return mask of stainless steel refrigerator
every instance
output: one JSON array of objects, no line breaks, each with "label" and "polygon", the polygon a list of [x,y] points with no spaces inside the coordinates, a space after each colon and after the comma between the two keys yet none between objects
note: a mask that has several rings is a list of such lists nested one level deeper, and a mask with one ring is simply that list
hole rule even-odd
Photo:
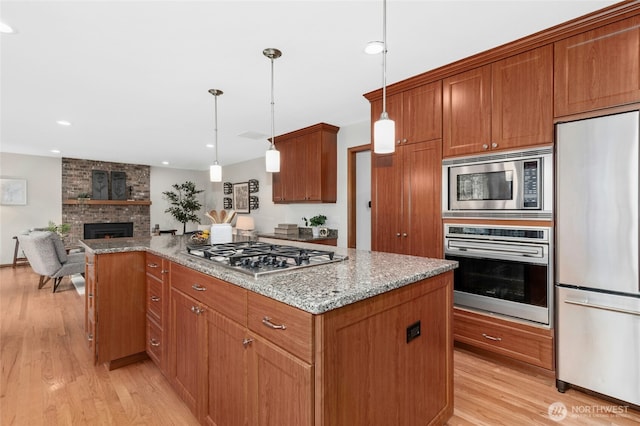
[{"label": "stainless steel refrigerator", "polygon": [[640,295],[639,272],[639,146],[640,112],[634,111],[557,124],[556,169],[556,285],[557,387],[562,393],[571,385],[591,390],[633,404],[640,405]]}]

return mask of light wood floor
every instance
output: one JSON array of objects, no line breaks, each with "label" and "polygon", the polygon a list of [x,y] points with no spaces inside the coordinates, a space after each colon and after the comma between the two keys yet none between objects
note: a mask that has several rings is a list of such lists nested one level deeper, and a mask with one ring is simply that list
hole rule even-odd
[{"label": "light wood floor", "polygon": [[[52,293],[50,284],[37,291],[37,277],[29,267],[0,268],[0,353],[1,357],[0,410],[0,426],[73,425],[195,425],[199,424],[150,360],[111,371],[102,366],[93,366],[84,338],[84,301],[66,277],[56,293]],[[629,409],[626,413],[611,415],[602,414],[603,409],[621,409],[617,405],[574,390],[561,394],[556,391],[552,377],[478,355],[459,348],[455,351],[455,376],[454,380],[455,412],[448,425],[640,425],[640,412]],[[562,401],[569,414],[563,421],[555,422],[547,415],[549,404]]]}]

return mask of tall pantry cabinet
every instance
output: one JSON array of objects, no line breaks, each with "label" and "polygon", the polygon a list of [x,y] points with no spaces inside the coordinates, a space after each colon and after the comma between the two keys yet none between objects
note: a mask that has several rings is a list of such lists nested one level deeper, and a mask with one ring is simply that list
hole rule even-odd
[{"label": "tall pantry cabinet", "polygon": [[[416,87],[394,94],[387,99],[387,112],[396,124],[396,151],[391,154],[372,154],[372,250],[430,257],[442,257],[441,186],[441,163],[442,157],[441,142],[442,128],[441,81]],[[382,98],[371,98],[372,124],[379,118],[382,108]]]}]

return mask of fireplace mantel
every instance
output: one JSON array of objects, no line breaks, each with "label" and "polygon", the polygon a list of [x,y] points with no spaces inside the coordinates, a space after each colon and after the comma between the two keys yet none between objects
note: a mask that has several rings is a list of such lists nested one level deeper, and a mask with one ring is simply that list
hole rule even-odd
[{"label": "fireplace mantel", "polygon": [[153,203],[149,200],[95,200],[70,199],[66,200],[62,200],[64,205],[139,205],[148,206]]}]

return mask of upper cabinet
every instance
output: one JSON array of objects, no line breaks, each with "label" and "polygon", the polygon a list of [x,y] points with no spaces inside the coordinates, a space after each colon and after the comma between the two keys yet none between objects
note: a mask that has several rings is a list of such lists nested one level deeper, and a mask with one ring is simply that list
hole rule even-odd
[{"label": "upper cabinet", "polygon": [[640,16],[635,16],[630,18],[564,39],[555,43],[555,113],[557,117],[640,101]]},{"label": "upper cabinet", "polygon": [[506,150],[542,144],[553,143],[553,113],[552,109],[553,73],[552,45],[548,45],[446,78],[443,83],[443,156],[458,156],[496,150]]},{"label": "upper cabinet", "polygon": [[[396,129],[396,145],[407,144],[439,139],[442,137],[442,94],[441,81],[420,86],[387,97],[387,111],[389,118],[395,121]],[[379,118],[382,111],[382,98],[371,101],[372,125]]]},{"label": "upper cabinet", "polygon": [[279,173],[273,173],[272,180],[273,203],[311,203],[315,202],[330,203],[336,203],[337,183],[337,134],[340,128],[324,123],[320,123],[300,130],[276,137],[276,147],[280,151],[281,165]]}]

